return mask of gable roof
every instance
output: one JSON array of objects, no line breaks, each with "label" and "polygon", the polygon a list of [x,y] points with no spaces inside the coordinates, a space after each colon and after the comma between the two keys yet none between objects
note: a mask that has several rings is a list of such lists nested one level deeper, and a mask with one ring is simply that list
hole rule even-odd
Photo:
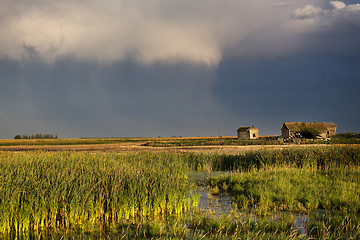
[{"label": "gable roof", "polygon": [[288,122],[284,123],[282,128],[284,127],[293,132],[299,132],[307,128],[315,129],[316,130],[322,132],[327,131],[327,128],[325,124],[320,122],[309,123],[299,122]]},{"label": "gable roof", "polygon": [[324,122],[324,125],[327,127],[337,127],[337,125],[333,122]]},{"label": "gable roof", "polygon": [[256,130],[257,130],[259,129],[253,126],[249,127],[250,126],[246,127],[241,127],[237,129],[238,133],[240,131],[246,131],[251,129]]}]

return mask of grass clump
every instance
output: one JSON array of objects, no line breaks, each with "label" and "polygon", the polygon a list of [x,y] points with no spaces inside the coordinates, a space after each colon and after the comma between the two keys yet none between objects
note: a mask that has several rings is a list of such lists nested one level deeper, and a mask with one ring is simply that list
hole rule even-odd
[{"label": "grass clump", "polygon": [[84,231],[89,231],[96,226],[107,228],[114,224],[125,221],[133,222],[153,217],[185,213],[191,204],[187,195],[188,187],[186,176],[187,167],[183,162],[179,161],[176,154],[127,154],[123,155],[64,152],[51,153],[35,152],[25,153],[0,153],[0,233],[35,231],[45,229],[78,229]]},{"label": "grass clump", "polygon": [[308,235],[307,233],[309,239],[360,239],[360,218],[358,214],[347,214],[336,212],[337,213],[331,212],[327,212],[324,214],[318,214],[313,216],[312,219],[308,225]]},{"label": "grass clump", "polygon": [[[42,237],[69,239],[145,239],[149,238],[178,239],[302,239],[294,227],[294,215],[287,214],[271,220],[267,215],[271,212],[286,210],[292,212],[302,212],[317,209],[323,209],[339,213],[310,219],[307,230],[309,239],[342,239],[342,235],[354,239],[359,238],[360,191],[358,187],[360,182],[360,148],[352,146],[323,146],[319,147],[296,148],[275,150],[262,150],[233,155],[182,153],[160,153],[101,154],[66,152],[47,153],[43,152],[24,152],[18,153],[0,152],[0,237],[29,238],[37,234]],[[194,214],[188,209],[197,207],[200,196],[189,196],[189,182],[187,178],[189,170],[204,171],[223,170],[237,172],[209,179],[208,183],[215,192],[230,191],[239,209],[252,210],[249,214],[224,216],[218,219],[198,213]]]},{"label": "grass clump", "polygon": [[222,167],[242,172],[209,179],[210,188],[218,188],[222,190],[229,190],[232,194],[238,208],[244,210],[250,207],[259,215],[265,215],[271,212],[284,210],[302,212],[316,209],[339,210],[346,212],[360,212],[360,191],[358,187],[360,183],[360,148],[351,146],[324,146],[323,147],[297,148],[274,150],[264,150],[249,152],[242,155],[224,156],[222,160]]},{"label": "grass clump", "polygon": [[270,150],[272,149],[265,149],[253,151],[249,151],[243,154],[229,155],[213,155],[208,159],[211,159],[212,170],[225,171],[229,171],[248,172],[254,170],[265,169],[277,167],[311,168],[318,169],[330,169],[335,167],[352,166],[360,166],[360,147],[356,146],[338,146],[324,145],[326,146],[306,147],[298,147]]},{"label": "grass clump", "polygon": [[294,220],[293,215],[283,215],[276,219],[262,218],[256,218],[252,215],[241,215],[239,216],[230,214],[219,218],[213,218],[199,214],[190,219],[189,224],[192,236],[197,236],[193,239],[267,239],[300,239],[300,236],[294,228],[293,222]]},{"label": "grass clump", "polygon": [[347,212],[360,212],[360,189],[357,187],[360,183],[360,168],[350,168],[326,170],[315,170],[308,168],[304,169],[288,168],[276,168],[237,174],[233,174],[209,179],[209,185],[212,187],[216,186],[221,189],[225,185],[231,192],[238,208],[242,210],[252,207],[255,212],[260,215],[265,215],[270,212],[281,211],[286,210],[300,212],[317,209],[336,210],[341,210]]}]

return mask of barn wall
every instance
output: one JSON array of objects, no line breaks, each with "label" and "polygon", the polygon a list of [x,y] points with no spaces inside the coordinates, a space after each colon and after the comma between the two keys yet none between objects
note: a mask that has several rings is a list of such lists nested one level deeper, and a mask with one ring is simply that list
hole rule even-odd
[{"label": "barn wall", "polygon": [[241,139],[250,139],[249,131],[247,130],[243,131],[238,131],[238,138]]},{"label": "barn wall", "polygon": [[281,129],[282,137],[286,138],[290,137],[290,131],[287,129],[283,127]]},{"label": "barn wall", "polygon": [[258,129],[250,129],[249,132],[250,130],[249,134],[249,138],[252,139],[257,139],[259,137],[259,133]]},{"label": "barn wall", "polygon": [[333,127],[328,127],[328,132],[327,136],[330,136],[328,137],[333,136],[336,134],[336,126],[331,126]]}]

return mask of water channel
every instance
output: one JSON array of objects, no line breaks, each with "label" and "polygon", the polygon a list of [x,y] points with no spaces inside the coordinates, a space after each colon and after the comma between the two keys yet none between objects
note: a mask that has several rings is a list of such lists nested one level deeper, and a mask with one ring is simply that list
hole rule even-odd
[{"label": "water channel", "polygon": [[[250,210],[246,211],[241,211],[234,208],[230,193],[212,194],[210,190],[206,186],[206,182],[209,177],[215,177],[223,175],[230,174],[230,172],[220,171],[215,171],[211,172],[190,172],[188,176],[190,181],[196,186],[194,190],[190,193],[200,195],[199,202],[199,211],[207,213],[208,215],[216,218],[221,217],[227,215],[231,212],[234,213],[238,213],[239,215],[243,215],[250,212]],[[278,212],[269,216],[270,221],[274,221],[278,219],[283,215],[292,214],[295,218],[293,225],[295,230],[299,232],[300,236],[305,237],[307,233],[307,225],[309,221],[309,217],[311,213],[289,213],[291,212]]]}]

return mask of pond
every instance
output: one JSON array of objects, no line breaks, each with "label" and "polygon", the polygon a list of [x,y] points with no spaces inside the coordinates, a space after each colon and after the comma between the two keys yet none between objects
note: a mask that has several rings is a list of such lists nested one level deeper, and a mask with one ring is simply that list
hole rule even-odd
[{"label": "pond", "polygon": [[[225,192],[225,193],[219,192],[221,193],[213,194],[206,186],[206,182],[209,177],[215,177],[228,174],[231,174],[231,172],[223,171],[214,171],[212,172],[190,172],[188,176],[190,181],[195,185],[195,189],[191,190],[191,194],[200,195],[199,202],[198,211],[207,213],[210,216],[217,218],[227,215],[231,212],[240,215],[245,215],[250,213],[251,209],[245,211],[241,211],[234,208],[230,193]],[[309,221],[310,216],[314,214],[323,214],[318,210],[310,213],[294,213],[285,211],[281,212],[277,212],[267,217],[272,221],[276,220],[287,214],[292,214],[295,218],[293,225],[295,230],[297,230],[301,236],[305,237],[307,232],[307,225]],[[255,219],[258,218],[254,216]]]},{"label": "pond", "polygon": [[[246,211],[241,211],[235,208],[232,201],[231,195],[228,193],[220,192],[214,195],[206,186],[206,182],[209,177],[214,177],[229,174],[232,172],[217,171],[212,172],[190,172],[187,177],[192,185],[192,190],[188,191],[190,196],[198,199],[198,210],[212,218],[220,218],[224,216],[228,216],[233,217],[233,220],[241,220],[241,217],[256,220],[261,218],[251,213],[251,208]],[[131,236],[135,238],[149,234],[153,236],[151,232],[157,229],[156,227],[162,224],[158,222],[153,223],[149,222],[142,223],[124,224],[125,228],[125,232],[118,224],[114,229],[109,229],[104,231],[99,228],[94,231],[87,232],[82,230],[77,231],[73,230],[47,231],[43,231],[35,233],[14,234],[8,237],[12,239],[97,239],[114,239],[131,238],[126,231],[130,229]],[[310,213],[277,212],[265,217],[266,220],[275,221],[281,218],[285,215],[290,214],[294,217],[293,226],[295,230],[299,232],[300,237],[306,237],[307,233],[307,226],[314,213],[315,214],[322,214],[321,211],[314,211]],[[188,234],[192,231],[186,223],[182,229]]]}]

